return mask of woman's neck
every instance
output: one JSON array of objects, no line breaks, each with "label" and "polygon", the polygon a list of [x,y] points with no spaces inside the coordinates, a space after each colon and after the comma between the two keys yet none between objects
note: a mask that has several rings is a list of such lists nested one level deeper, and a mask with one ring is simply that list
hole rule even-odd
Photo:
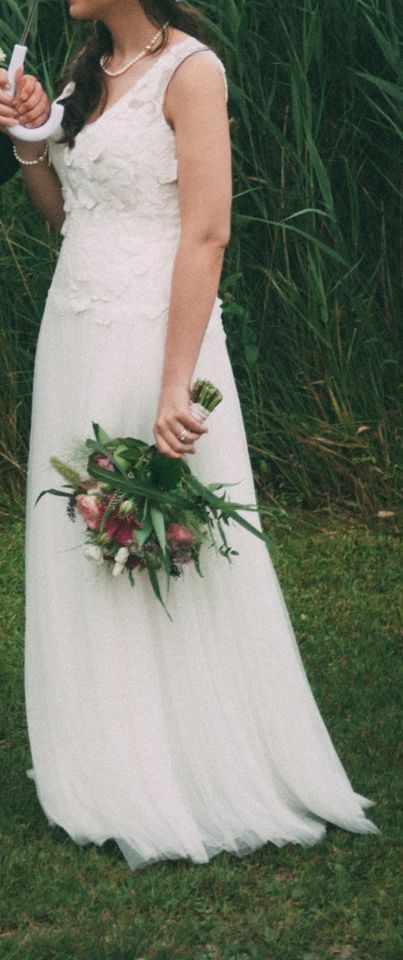
[{"label": "woman's neck", "polygon": [[112,5],[110,11],[104,11],[102,21],[111,33],[113,41],[114,57],[115,66],[118,67],[120,63],[142,52],[158,30],[158,26],[154,25],[146,16],[140,5],[132,0],[123,0]]}]

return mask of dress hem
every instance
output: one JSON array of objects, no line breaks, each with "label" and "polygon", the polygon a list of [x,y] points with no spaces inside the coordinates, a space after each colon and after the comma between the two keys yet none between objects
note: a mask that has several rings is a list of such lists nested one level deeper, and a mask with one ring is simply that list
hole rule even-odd
[{"label": "dress hem", "polygon": [[[299,837],[295,835],[281,836],[268,832],[267,836],[258,836],[252,829],[244,831],[255,837],[254,841],[244,839],[242,835],[235,838],[233,843],[212,844],[201,840],[198,852],[184,849],[168,851],[152,852],[148,855],[141,855],[129,841],[109,833],[90,836],[78,834],[53,817],[47,812],[46,807],[38,795],[40,804],[50,827],[62,828],[72,841],[81,847],[92,843],[99,847],[112,840],[117,844],[130,869],[135,870],[159,862],[170,860],[183,860],[198,864],[208,863],[221,853],[230,853],[240,858],[250,855],[267,844],[271,844],[279,849],[289,843],[307,848],[315,845],[327,835],[327,825],[359,834],[380,834],[381,832],[377,826],[365,818],[355,827],[338,824],[311,813],[309,815],[311,831]],[[355,793],[363,809],[377,805],[376,802]],[[26,775],[36,783],[33,768],[26,770]]]}]

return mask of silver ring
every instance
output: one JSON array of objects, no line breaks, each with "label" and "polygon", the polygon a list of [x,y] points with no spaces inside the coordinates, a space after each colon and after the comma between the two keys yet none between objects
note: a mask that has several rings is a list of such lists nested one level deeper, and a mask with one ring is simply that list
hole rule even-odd
[{"label": "silver ring", "polygon": [[185,428],[178,437],[178,440],[181,442],[185,442],[186,439],[188,435],[188,432]]}]

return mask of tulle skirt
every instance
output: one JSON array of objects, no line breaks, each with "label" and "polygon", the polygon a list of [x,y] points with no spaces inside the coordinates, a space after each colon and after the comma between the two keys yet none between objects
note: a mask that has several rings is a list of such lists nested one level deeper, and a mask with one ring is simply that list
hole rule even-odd
[{"label": "tulle skirt", "polygon": [[[73,320],[49,302],[41,325],[36,356],[27,488],[25,693],[32,766],[27,772],[35,781],[38,798],[49,824],[61,826],[77,844],[98,843],[114,838],[131,868],[166,858],[187,858],[201,864],[224,849],[243,856],[269,841],[279,847],[287,842],[311,845],[324,836],[327,821],[355,833],[379,833],[363,811],[374,803],[355,792],[337,755],[310,688],[278,581],[265,544],[232,522],[228,529],[229,544],[240,553],[231,563],[203,545],[201,556],[203,578],[190,566],[171,584],[168,601],[172,622],[155,599],[146,575],[138,575],[133,588],[125,575],[115,578],[83,556],[84,524],[67,519],[64,500],[48,495],[33,505],[41,489],[60,486],[60,479],[48,462],[53,453],[85,467],[81,442],[92,434],[91,421],[99,422],[110,435],[136,436],[152,443],[163,357],[164,327],[159,321],[104,325]],[[228,494],[241,503],[255,503],[255,492],[242,417],[217,298],[194,374],[214,381],[225,398],[208,420],[209,432],[199,440],[189,466],[204,482],[221,481],[238,484]],[[257,514],[247,517],[259,527]]]}]

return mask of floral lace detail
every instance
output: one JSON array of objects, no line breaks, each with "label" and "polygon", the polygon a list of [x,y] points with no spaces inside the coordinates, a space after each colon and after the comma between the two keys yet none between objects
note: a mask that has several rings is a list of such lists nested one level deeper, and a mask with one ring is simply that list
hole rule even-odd
[{"label": "floral lace detail", "polygon": [[[72,315],[79,319],[92,319],[101,324],[116,322],[132,323],[136,318],[154,320],[168,313],[171,278],[180,229],[175,135],[163,116],[163,101],[168,83],[178,65],[193,52],[203,51],[219,63],[225,79],[225,68],[214,52],[191,36],[160,56],[126,93],[94,122],[88,125],[76,136],[75,148],[52,140],[49,155],[61,181],[66,216],[62,229],[64,241],[49,295],[50,300],[61,309],[68,301]],[[58,99],[71,95],[72,88],[69,84]]]}]

